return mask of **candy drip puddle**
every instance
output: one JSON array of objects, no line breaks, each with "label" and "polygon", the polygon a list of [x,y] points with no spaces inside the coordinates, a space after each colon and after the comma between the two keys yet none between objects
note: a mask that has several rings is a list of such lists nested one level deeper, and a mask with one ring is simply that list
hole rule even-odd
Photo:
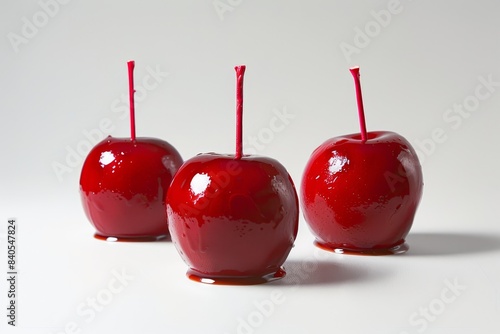
[{"label": "candy drip puddle", "polygon": [[219,285],[253,285],[266,283],[274,281],[285,277],[286,273],[285,269],[281,267],[277,272],[269,274],[263,276],[247,277],[249,276],[241,277],[236,276],[218,277],[210,277],[194,270],[190,269],[187,271],[186,276],[190,279],[196,282],[208,284]]},{"label": "candy drip puddle", "polygon": [[167,235],[154,236],[132,237],[124,237],[104,236],[96,233],[95,235],[94,233],[94,238],[100,240],[110,242],[147,242],[163,240],[167,238]]},{"label": "candy drip puddle", "polygon": [[339,246],[334,246],[322,243],[318,241],[314,241],[314,245],[321,249],[339,254],[356,255],[377,256],[386,255],[390,255],[403,254],[409,250],[408,243],[404,242],[396,246],[389,248],[362,249],[349,249],[343,248]]}]

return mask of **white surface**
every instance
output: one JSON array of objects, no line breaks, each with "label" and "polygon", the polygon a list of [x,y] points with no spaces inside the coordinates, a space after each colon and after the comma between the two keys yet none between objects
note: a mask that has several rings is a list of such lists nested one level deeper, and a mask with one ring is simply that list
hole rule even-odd
[{"label": "white surface", "polygon": [[[369,39],[369,44],[348,60],[339,48],[342,42],[354,45],[356,27],[376,29],[373,13],[390,8],[389,1],[230,1],[232,10],[219,17],[212,1],[72,1],[61,6],[16,53],[9,40],[9,33],[22,34],[24,16],[30,21],[42,10],[37,1],[3,2],[0,6],[0,99],[3,120],[0,124],[3,142],[0,170],[1,268],[5,268],[5,227],[8,217],[16,217],[19,224],[19,325],[15,330],[8,326],[2,310],[1,333],[56,333],[65,332],[96,333],[303,333],[308,332],[401,334],[406,333],[497,333],[500,327],[500,235],[498,205],[500,196],[498,136],[500,85],[485,90],[481,77],[500,83],[499,5],[497,1],[401,1],[390,21]],[[419,143],[438,133],[434,149],[422,155],[425,182],[424,195],[409,238],[410,251],[403,256],[369,257],[342,256],[317,250],[312,244],[312,237],[302,218],[296,245],[285,265],[288,277],[272,284],[244,287],[212,286],[193,283],[184,276],[186,268],[170,242],[111,244],[94,240],[79,201],[78,184],[81,161],[76,161],[59,180],[52,166],[55,161],[64,164],[69,150],[85,149],[85,132],[93,133],[103,119],[109,119],[109,135],[128,136],[128,120],[122,116],[120,96],[127,91],[126,60],[136,59],[136,83],[141,83],[151,70],[161,71],[157,84],[137,106],[137,135],[163,138],[176,146],[185,159],[205,151],[232,152],[234,145],[234,65],[246,63],[245,92],[245,150],[275,157],[287,167],[299,188],[302,170],[312,150],[329,137],[358,131],[353,82],[348,67],[360,64],[368,129],[397,131],[422,151]],[[251,144],[248,136],[264,136],[276,112],[286,111],[295,116],[266,143]],[[479,94],[491,93],[465,118],[444,119],[454,104],[472,103],[479,85]],[[93,319],[86,303],[97,296],[113,298]],[[109,295],[109,283],[117,291],[113,270],[132,276],[117,294]],[[6,280],[0,280],[0,303],[6,304]],[[454,294],[448,284],[459,284]],[[259,302],[270,308],[259,311]],[[422,314],[430,309],[427,321]]]}]

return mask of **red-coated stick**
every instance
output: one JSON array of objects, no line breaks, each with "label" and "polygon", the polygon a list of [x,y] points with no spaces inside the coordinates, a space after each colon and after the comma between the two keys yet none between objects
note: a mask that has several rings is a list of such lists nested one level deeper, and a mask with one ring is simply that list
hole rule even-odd
[{"label": "red-coated stick", "polygon": [[243,126],[242,122],[243,116],[243,80],[246,67],[244,64],[239,66],[235,66],[236,76],[237,81],[236,90],[236,148],[235,159],[240,159],[243,155],[242,143],[243,141],[242,135],[243,131]]},{"label": "red-coated stick", "polygon": [[360,127],[361,139],[364,143],[367,139],[367,135],[365,118],[364,111],[362,95],[360,80],[359,67],[357,66],[355,67],[350,68],[350,71],[354,78],[356,90],[356,94],[358,110],[358,115]]},{"label": "red-coated stick", "polygon": [[128,61],[127,63],[128,67],[129,85],[129,93],[130,115],[130,121],[131,139],[133,142],[136,138],[135,123],[135,111],[134,92],[135,94],[134,85],[134,80],[133,73],[135,65],[135,61]]}]

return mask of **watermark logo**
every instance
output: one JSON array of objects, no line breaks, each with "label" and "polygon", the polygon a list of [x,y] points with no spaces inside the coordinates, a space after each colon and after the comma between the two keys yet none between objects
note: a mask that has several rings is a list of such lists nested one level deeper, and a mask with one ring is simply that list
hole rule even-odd
[{"label": "watermark logo", "polygon": [[264,324],[266,319],[270,317],[274,314],[276,307],[284,303],[286,299],[283,293],[280,289],[275,289],[270,292],[269,298],[259,301],[255,300],[253,304],[254,308],[246,317],[238,317],[237,320],[236,334],[250,334],[254,333],[256,329],[260,327]]},{"label": "watermark logo", "polygon": [[268,125],[261,128],[255,135],[253,134],[245,136],[244,140],[245,148],[245,152],[249,154],[257,154],[265,150],[268,145],[274,141],[276,135],[284,131],[291,123],[296,117],[296,115],[289,112],[287,107],[283,106],[281,109],[275,108],[272,111],[272,115],[269,120]]},{"label": "watermark logo", "polygon": [[214,0],[212,3],[215,11],[219,17],[220,20],[223,21],[225,17],[226,13],[228,13],[232,12],[239,6],[240,6],[243,1],[244,0]]},{"label": "watermark logo", "polygon": [[[434,298],[425,306],[419,307],[418,311],[412,313],[409,318],[409,324],[419,333],[425,332],[429,327],[431,323],[435,321],[447,310],[448,306],[457,300],[467,288],[466,286],[459,283],[457,277],[452,281],[448,279],[444,280],[444,285],[438,297]],[[411,334],[405,331],[399,334]]]},{"label": "watermark logo", "polygon": [[[220,194],[231,184],[233,179],[239,176],[243,170],[239,164],[235,161],[231,161],[226,165],[224,169],[217,172],[213,177],[203,173],[197,174],[192,178],[190,186],[194,190],[196,194],[204,194],[193,204],[181,203],[179,208],[184,214],[191,215],[197,215],[203,210],[209,206],[210,202]],[[244,150],[245,154],[253,155],[265,150],[268,146],[275,138],[276,134],[283,132],[295,117],[295,115],[287,111],[285,106],[281,110],[276,108],[272,110],[272,114],[267,126],[260,128],[256,135],[247,135],[244,141]]]},{"label": "watermark logo", "polygon": [[[464,120],[469,118],[472,114],[471,113],[476,111],[480,108],[481,103],[492,97],[500,85],[500,81],[494,81],[492,73],[487,76],[478,76],[477,81],[479,82],[474,89],[474,92],[467,96],[459,103],[454,103],[452,107],[446,109],[442,116],[443,121],[453,130],[458,130],[462,125]],[[428,137],[414,141],[413,145],[422,165],[425,162],[426,158],[434,154],[440,144],[445,143],[448,139],[448,131],[442,127],[437,127],[433,129]]]},{"label": "watermark logo", "polygon": [[[63,161],[53,161],[51,166],[59,182],[63,181],[65,175],[73,172],[73,170],[81,165],[87,155],[93,147],[115,129],[115,124],[111,118],[105,117],[98,122],[98,127],[82,130],[83,138],[73,146],[65,145],[66,154]],[[141,83],[135,87],[135,101],[137,105],[146,99],[149,93],[156,89],[164,80],[168,76],[168,72],[162,71],[157,64],[156,67],[147,66],[146,69],[147,74],[142,78]],[[128,95],[124,93],[113,100],[110,105],[111,112],[117,117],[122,120],[127,118],[129,110]]]},{"label": "watermark logo", "polygon": [[[474,89],[474,92],[466,96],[461,103],[454,103],[453,106],[445,110],[442,116],[443,121],[448,124],[451,129],[456,130],[460,128],[464,120],[470,117],[472,112],[476,111],[480,106],[481,102],[490,99],[500,85],[500,82],[493,80],[492,73],[486,77],[480,75],[477,79],[479,83]],[[428,157],[434,154],[440,144],[444,144],[449,138],[446,128],[440,127],[436,127],[431,132],[430,136],[426,138],[415,140],[412,144],[422,166]],[[392,192],[395,192],[397,183],[404,183],[406,180],[407,172],[411,172],[413,168],[409,165],[404,167],[404,159],[403,164],[396,172],[388,171],[384,172],[384,177]]]},{"label": "watermark logo", "polygon": [[387,4],[386,9],[382,9],[378,11],[372,10],[370,13],[372,19],[364,24],[363,28],[356,26],[353,28],[354,32],[354,36],[351,44],[343,41],[339,44],[340,49],[347,61],[351,62],[353,55],[359,55],[362,49],[364,49],[369,46],[373,39],[379,36],[382,31],[389,26],[394,16],[399,14],[404,10],[400,0],[390,0]]},{"label": "watermark logo", "polygon": [[[232,182],[233,178],[241,174],[243,170],[236,160],[233,160],[226,164],[224,169],[219,171],[212,177],[204,173],[198,173],[191,179],[190,186],[196,195],[203,194],[200,198],[195,201],[194,204],[188,203],[180,203],[179,210],[185,215],[199,215],[201,211],[207,208],[213,200],[227,188]],[[167,211],[171,209],[167,207]]]},{"label": "watermark logo", "polygon": [[17,54],[20,50],[20,46],[27,44],[38,35],[39,31],[46,26],[52,18],[56,17],[59,13],[62,5],[68,4],[71,0],[40,0],[38,3],[40,10],[36,12],[29,18],[25,16],[21,17],[22,24],[20,34],[12,32],[7,33],[7,37],[13,49]]},{"label": "watermark logo", "polygon": [[79,321],[68,321],[61,330],[52,334],[59,334],[82,333],[82,321],[87,324],[93,321],[97,316],[97,314],[102,312],[111,304],[115,297],[117,295],[123,292],[130,282],[134,281],[135,277],[126,272],[126,271],[123,267],[120,271],[116,270],[112,270],[111,273],[112,277],[104,288],[99,290],[95,295],[87,297],[87,298],[76,306],[76,315],[83,319]]},{"label": "watermark logo", "polygon": [[[270,318],[275,313],[279,306],[285,303],[287,299],[286,295],[282,289],[276,288],[271,291],[268,297],[262,300],[255,300],[253,303],[253,309],[245,316],[241,316],[237,318],[237,323],[234,334],[251,334],[255,333],[257,329],[263,326],[266,320]],[[309,279],[318,269],[321,261],[328,257],[329,254],[319,249],[315,249],[313,256],[305,259],[299,263],[293,265],[293,267],[290,267],[285,263],[289,273],[283,280],[286,280],[287,284],[293,287],[287,291],[295,291],[303,283]]]}]

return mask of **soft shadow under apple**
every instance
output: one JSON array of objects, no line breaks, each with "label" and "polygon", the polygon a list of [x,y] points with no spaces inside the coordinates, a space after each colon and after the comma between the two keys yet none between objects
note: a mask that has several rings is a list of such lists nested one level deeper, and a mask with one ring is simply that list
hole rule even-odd
[{"label": "soft shadow under apple", "polygon": [[292,260],[287,260],[284,265],[286,276],[283,278],[267,285],[274,286],[278,285],[283,286],[325,285],[376,279],[386,274],[386,272],[370,270],[349,265],[342,263],[342,264],[325,261],[318,261],[308,260],[304,261]]},{"label": "soft shadow under apple", "polygon": [[409,251],[403,256],[429,256],[471,254],[500,251],[500,236],[481,234],[450,233],[442,232],[440,233],[410,233],[406,240],[409,246]]}]

